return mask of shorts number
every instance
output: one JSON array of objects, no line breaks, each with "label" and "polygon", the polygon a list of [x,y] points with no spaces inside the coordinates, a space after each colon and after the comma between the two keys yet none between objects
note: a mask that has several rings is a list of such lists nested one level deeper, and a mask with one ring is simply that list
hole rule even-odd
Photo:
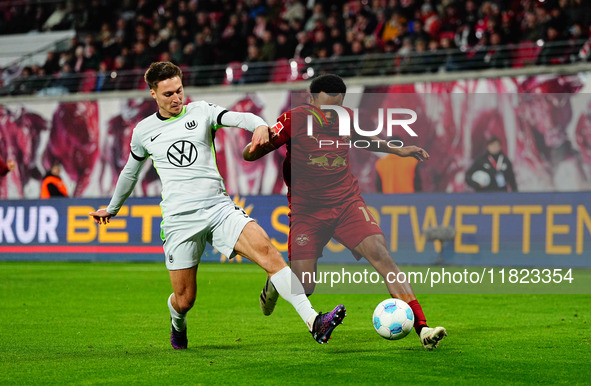
[{"label": "shorts number", "polygon": [[244,217],[248,217],[247,213],[240,207],[239,206],[235,206],[235,209],[240,211],[243,215]]},{"label": "shorts number", "polygon": [[371,222],[371,224],[375,225],[379,225],[375,222],[371,213],[368,213],[367,209],[364,207],[358,207],[363,213],[365,218],[367,222]]}]

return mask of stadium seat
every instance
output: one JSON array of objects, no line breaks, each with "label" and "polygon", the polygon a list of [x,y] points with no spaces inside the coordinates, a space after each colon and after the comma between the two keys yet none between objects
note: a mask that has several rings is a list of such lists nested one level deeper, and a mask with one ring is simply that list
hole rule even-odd
[{"label": "stadium seat", "polygon": [[136,73],[132,74],[131,76],[135,78],[135,89],[140,90],[147,90],[148,86],[144,79],[144,71],[146,71],[142,68],[137,67],[133,69]]},{"label": "stadium seat", "polygon": [[179,64],[178,67],[180,68],[183,73],[183,74],[187,74],[188,73],[190,69],[188,65],[184,64]]},{"label": "stadium seat", "polygon": [[274,67],[272,72],[270,81],[276,83],[281,83],[286,82],[303,80],[303,72],[306,66],[304,60],[300,58],[295,59],[280,59],[276,60]]},{"label": "stadium seat", "polygon": [[288,81],[291,73],[291,68],[290,63],[288,59],[277,59],[275,63],[271,76],[271,82],[278,83],[282,83]]},{"label": "stadium seat", "polygon": [[514,68],[521,68],[530,65],[534,65],[543,47],[538,46],[535,42],[527,41],[527,42],[519,42],[513,51],[513,58],[511,66]]},{"label": "stadium seat", "polygon": [[86,93],[94,91],[96,84],[97,77],[96,76],[96,72],[93,70],[86,70],[82,73],[82,77],[79,88],[79,92]]},{"label": "stadium seat", "polygon": [[224,80],[223,85],[238,84],[239,81],[243,74],[242,67],[242,62],[231,62],[226,66],[225,76]]}]

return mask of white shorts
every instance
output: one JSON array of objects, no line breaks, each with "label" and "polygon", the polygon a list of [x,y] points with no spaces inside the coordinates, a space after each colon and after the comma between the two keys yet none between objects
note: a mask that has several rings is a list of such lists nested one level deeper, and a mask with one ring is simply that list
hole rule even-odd
[{"label": "white shorts", "polygon": [[176,270],[190,268],[199,264],[207,241],[219,251],[230,258],[236,255],[234,248],[239,237],[247,223],[254,220],[247,215],[244,210],[229,200],[210,207],[166,217],[161,226],[166,265],[168,270]]}]

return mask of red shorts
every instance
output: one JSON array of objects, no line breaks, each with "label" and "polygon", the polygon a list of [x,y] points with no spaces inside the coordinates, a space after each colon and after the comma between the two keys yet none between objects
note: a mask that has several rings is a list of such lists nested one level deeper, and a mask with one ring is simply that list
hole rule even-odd
[{"label": "red shorts", "polygon": [[359,197],[354,200],[345,202],[333,207],[327,208],[304,207],[297,205],[291,205],[289,243],[289,260],[296,260],[315,259],[321,257],[324,246],[333,238],[349,249],[357,259],[362,258],[352,250],[367,237],[383,233],[376,221],[369,211],[363,199]]}]

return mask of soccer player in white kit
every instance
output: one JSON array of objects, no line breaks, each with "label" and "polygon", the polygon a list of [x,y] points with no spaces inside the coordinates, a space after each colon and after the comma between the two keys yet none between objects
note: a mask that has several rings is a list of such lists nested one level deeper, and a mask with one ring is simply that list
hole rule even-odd
[{"label": "soccer player in white kit", "polygon": [[253,133],[251,150],[269,143],[269,127],[264,120],[253,114],[228,111],[219,106],[200,101],[185,105],[181,69],[170,62],[154,62],[143,76],[158,107],[157,112],[138,123],[132,134],[130,156],[118,179],[114,194],[108,206],[91,213],[97,224],[106,224],[115,215],[132,192],[146,158],[151,157],[162,182],[162,215],[161,234],[167,267],[169,271],[173,292],[168,299],[171,318],[171,344],[174,349],[187,349],[186,315],[195,302],[197,268],[206,243],[210,243],[223,254],[232,257],[239,253],[264,269],[280,295],[296,309],[317,342],[325,343],[347,314],[342,304],[326,314],[316,312],[307,297],[302,286],[262,228],[228,197],[222,178],[217,170],[213,140],[217,128],[225,126],[240,127]]}]

